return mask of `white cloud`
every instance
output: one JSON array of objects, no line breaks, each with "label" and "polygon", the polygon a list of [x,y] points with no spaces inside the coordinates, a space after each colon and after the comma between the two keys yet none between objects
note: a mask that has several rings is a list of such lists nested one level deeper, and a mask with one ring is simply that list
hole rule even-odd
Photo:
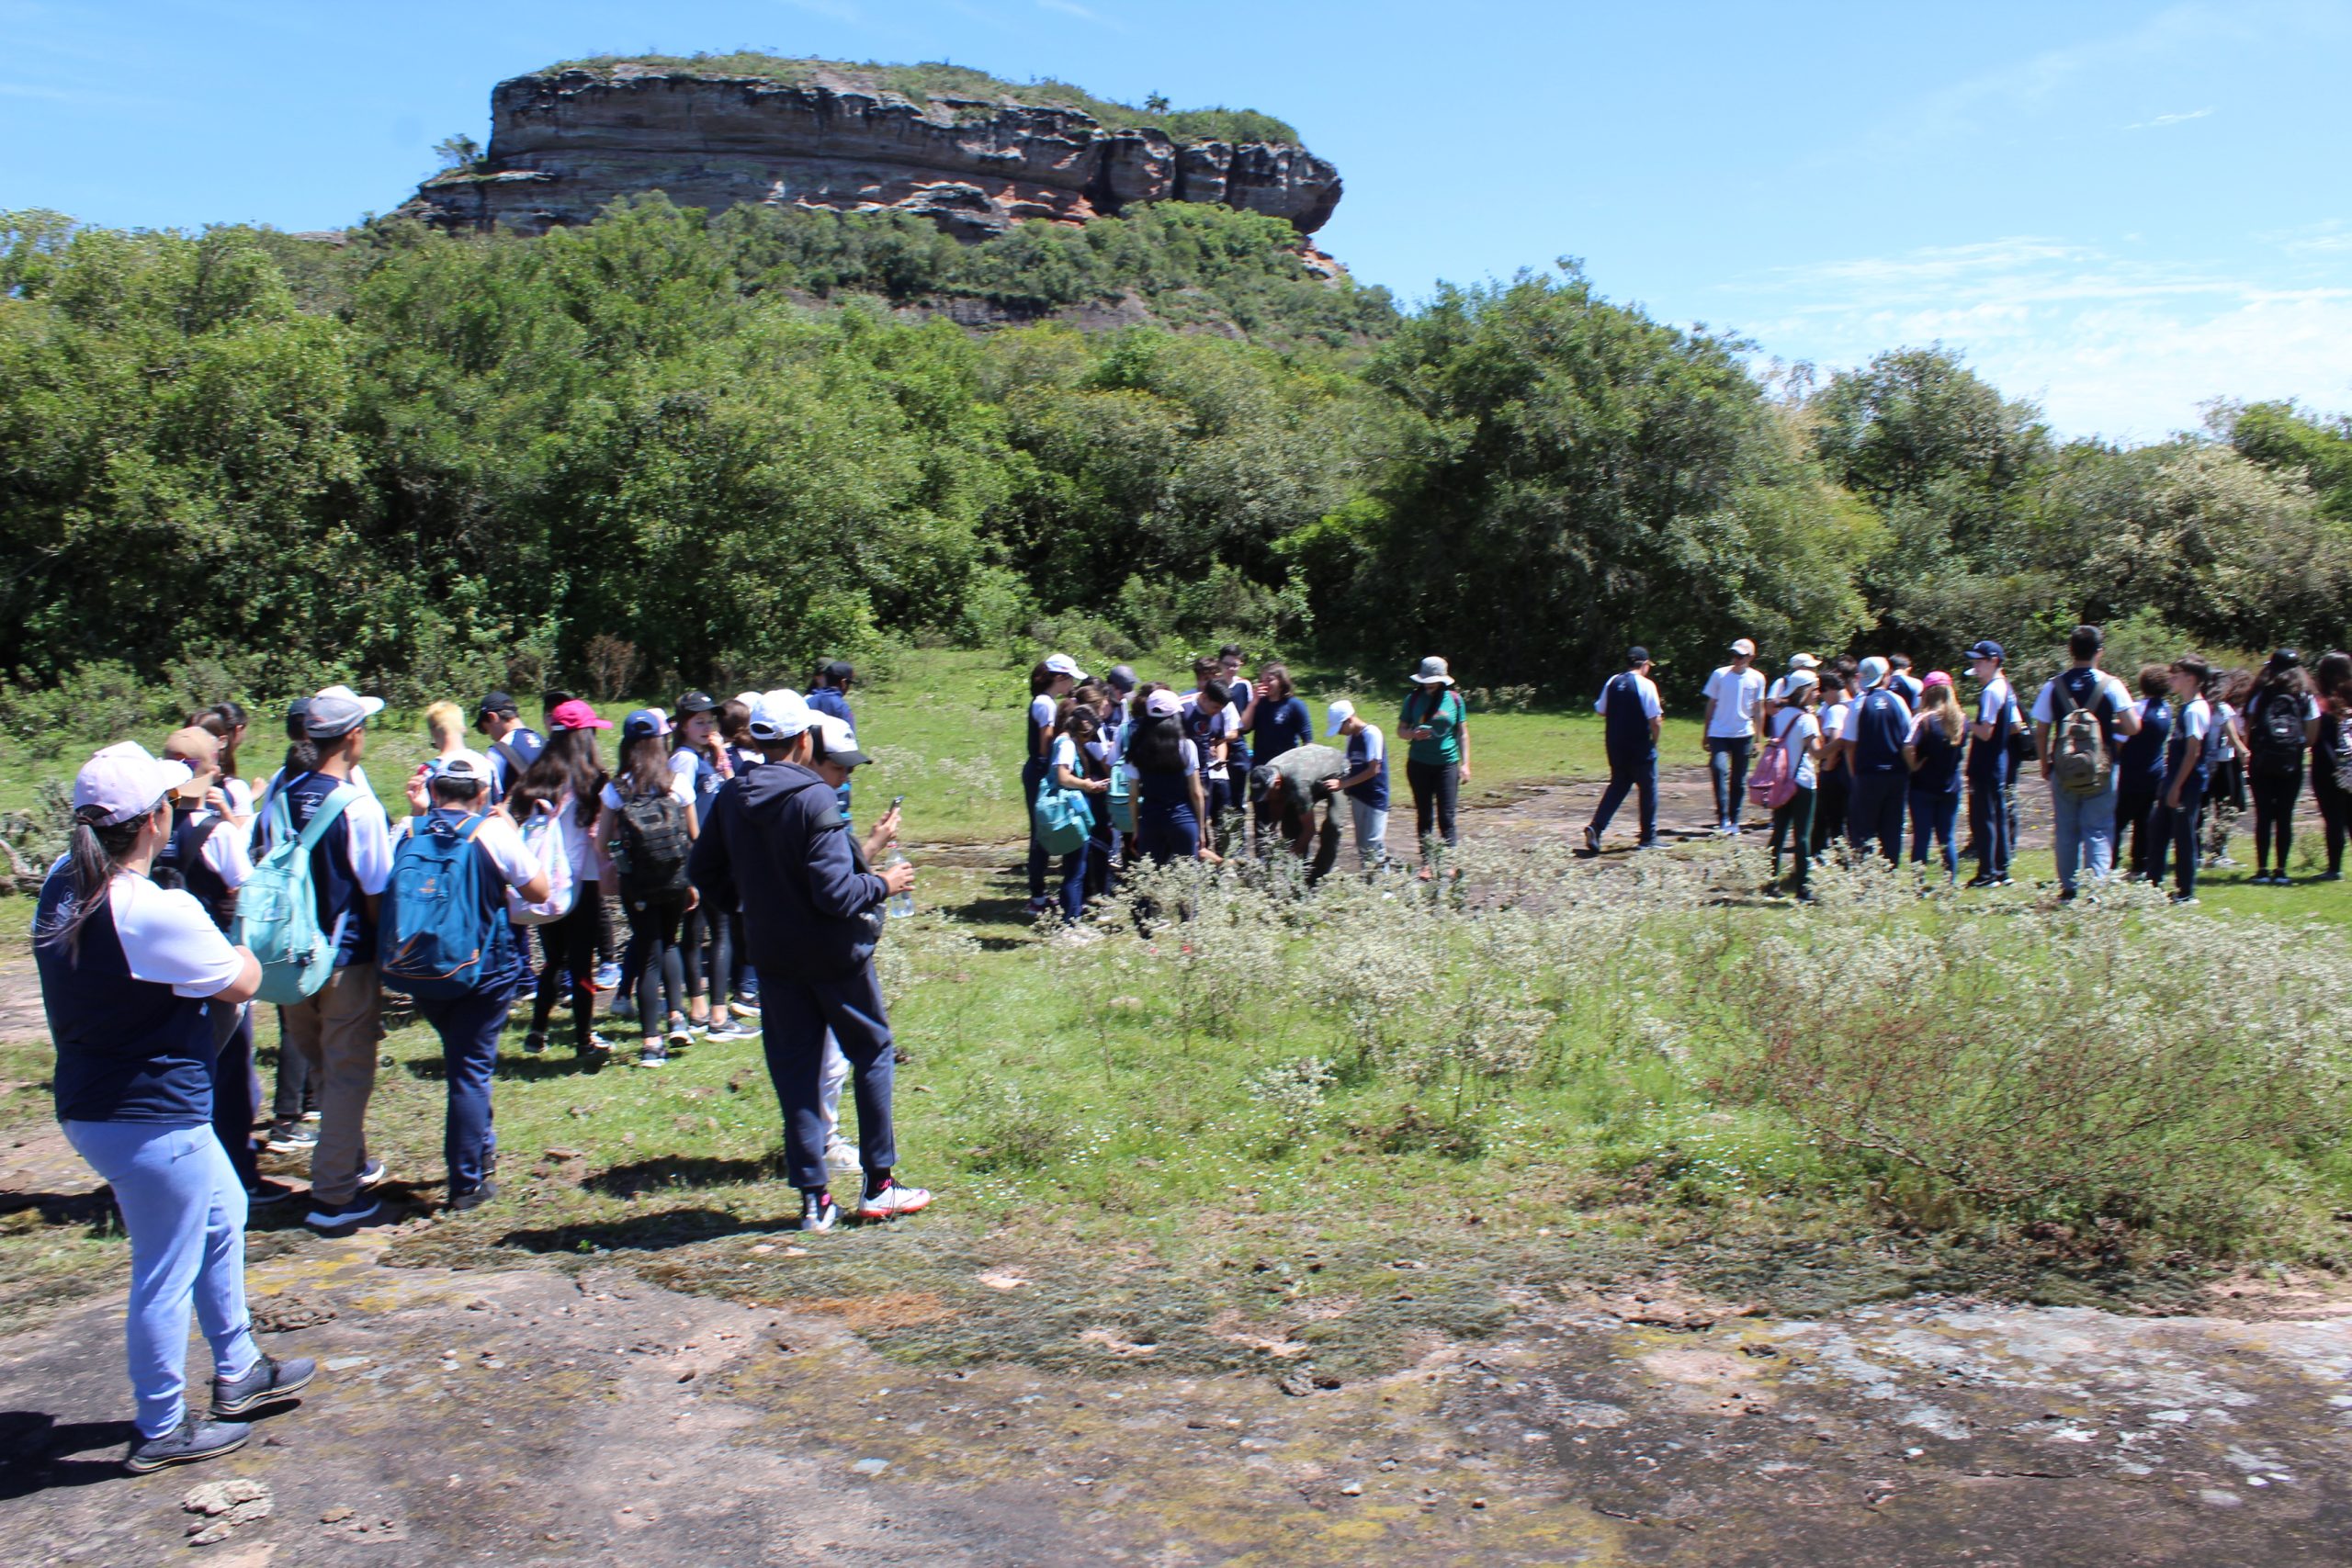
[{"label": "white cloud", "polygon": [[1126,30],[1120,23],[1074,0],[1036,0],[1037,6],[1041,9],[1070,17],[1119,32]]},{"label": "white cloud", "polygon": [[2126,131],[2166,127],[2209,118],[2216,112],[2211,106],[2192,111],[2160,114],[2148,120],[2128,124],[2122,128]]},{"label": "white cloud", "polygon": [[[1837,367],[1860,364],[1884,348],[1942,342],[2006,391],[2036,399],[2062,434],[2149,441],[2198,424],[2199,405],[2216,396],[2252,399],[2296,398],[2322,409],[2352,409],[2352,365],[2342,347],[2352,341],[2352,286],[2283,287],[2184,265],[2153,265],[2047,236],[2012,236],[1975,243],[1783,268],[1725,287],[1755,306],[1745,330],[1772,354]],[[2304,243],[2335,237],[2324,228]]]}]

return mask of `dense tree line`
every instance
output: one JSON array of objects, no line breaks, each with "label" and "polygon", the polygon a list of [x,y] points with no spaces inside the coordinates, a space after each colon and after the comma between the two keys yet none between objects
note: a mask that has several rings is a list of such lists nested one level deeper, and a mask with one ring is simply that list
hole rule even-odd
[{"label": "dense tree line", "polygon": [[[635,663],[645,676],[737,683],[890,637],[1012,642],[1039,624],[1098,646],[1238,633],[1380,660],[1442,648],[1482,682],[1577,687],[1635,637],[1692,669],[1736,626],[1775,649],[1887,643],[1935,660],[1983,634],[2040,649],[2079,618],[2127,621],[2151,642],[2342,642],[2352,500],[2352,426],[2283,406],[2217,407],[2208,431],[2139,449],[2053,441],[2036,418],[1939,350],[1899,350],[1818,387],[1759,378],[1738,339],[1680,330],[1601,299],[1575,269],[1440,294],[1418,310],[1306,268],[1286,224],[1222,209],[1165,205],[1073,230],[1035,225],[968,247],[912,220],[741,209],[709,220],[652,197],[541,239],[453,237],[379,222],[340,247],[238,227],[191,234],[80,228],[50,213],[0,215],[0,659],[20,694],[97,665],[272,693],[336,671],[403,692]],[[1085,333],[1036,317],[1067,306],[1150,323]],[[1011,325],[972,333],[934,312],[958,299]]]}]

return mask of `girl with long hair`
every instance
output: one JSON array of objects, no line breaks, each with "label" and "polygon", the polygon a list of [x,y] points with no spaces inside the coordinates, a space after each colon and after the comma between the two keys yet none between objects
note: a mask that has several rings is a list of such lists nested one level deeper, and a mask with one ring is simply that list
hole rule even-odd
[{"label": "girl with long hair", "polygon": [[1023,816],[1030,826],[1026,867],[1029,893],[1028,914],[1043,914],[1051,905],[1046,892],[1048,854],[1035,829],[1034,810],[1041,783],[1048,776],[1050,753],[1059,702],[1087,675],[1068,655],[1056,653],[1034,666],[1029,675],[1029,700],[1023,715],[1023,761],[1021,778]]},{"label": "girl with long hair", "polygon": [[2352,758],[2352,728],[2347,728],[2347,717],[2352,717],[2352,654],[2334,650],[2323,656],[2313,668],[2314,684],[2321,706],[2321,719],[2313,739],[2312,774],[2312,795],[2325,831],[2326,867],[2318,879],[2324,881],[2341,880],[2347,831],[2352,826],[2352,794],[2343,786],[2344,763]]},{"label": "girl with long hair", "polygon": [[1794,896],[1801,900],[1810,899],[1809,874],[1813,856],[1812,835],[1819,778],[1818,766],[1823,737],[1817,713],[1821,689],[1815,671],[1799,670],[1787,676],[1780,704],[1769,721],[1771,738],[1787,750],[1796,792],[1774,812],[1770,849],[1773,884],[1780,884],[1784,840],[1793,858]]},{"label": "girl with long hair", "polygon": [[[1108,792],[1107,774],[1096,774],[1084,748],[1094,741],[1100,730],[1094,709],[1069,699],[1059,704],[1047,758],[1056,787],[1085,794],[1092,816],[1098,824],[1107,816],[1102,802]],[[1064,920],[1075,924],[1084,915],[1089,863],[1097,834],[1091,827],[1087,840],[1062,858],[1059,898]]]},{"label": "girl with long hair", "polygon": [[250,716],[245,707],[232,700],[225,699],[189,717],[189,726],[203,728],[220,739],[219,762],[220,775],[218,786],[228,803],[228,817],[240,825],[251,820],[255,789],[238,771],[238,748],[249,728]]},{"label": "girl with long hair", "polygon": [[[683,929],[681,947],[688,994],[689,1029],[695,1032],[709,1032],[720,1040],[746,1037],[727,1005],[734,968],[732,932],[725,912],[695,905],[688,912]],[[673,771],[690,777],[698,818],[707,818],[716,793],[733,776],[733,755],[726,747],[721,728],[723,705],[699,691],[680,699],[670,761]]]},{"label": "girl with long hair", "polygon": [[675,806],[674,818],[689,841],[698,830],[691,773],[673,771],[666,739],[671,732],[666,717],[656,710],[637,710],[626,718],[619,771],[599,790],[600,810],[594,838],[615,867],[615,891],[621,897],[630,930],[630,967],[638,976],[637,1016],[641,1044],[639,1066],[657,1068],[667,1063],[669,1052],[693,1044],[687,1021],[684,961],[679,947],[681,926],[696,899],[690,884],[683,892],[645,886],[646,866],[619,869],[630,852],[622,843],[624,816],[631,807],[672,797]]},{"label": "girl with long hair", "polygon": [[2316,737],[2322,713],[2297,650],[2281,647],[2267,660],[2242,712],[2239,729],[2245,737],[2247,779],[2253,799],[2256,843],[2256,885],[2287,886],[2294,803],[2301,792],[2306,755]]},{"label": "girl with long hair", "polygon": [[[604,1065],[611,1048],[593,1029],[600,891],[594,831],[601,806],[598,797],[608,778],[598,757],[594,731],[611,727],[586,703],[574,699],[559,705],[551,716],[548,742],[520,776],[503,805],[527,834],[555,846],[567,858],[574,891],[571,909],[560,919],[539,926],[542,958],[525,1043],[526,1054],[537,1055],[545,1049],[552,1011],[568,988],[571,1000],[574,1051],[582,1064],[593,1069]],[[545,819],[533,836],[526,825]]]},{"label": "girl with long hair", "polygon": [[1912,823],[1910,858],[1914,864],[1926,864],[1930,840],[1939,847],[1949,883],[1957,883],[1958,854],[1955,835],[1961,799],[1961,766],[1968,732],[1966,716],[1958,701],[1954,682],[1948,672],[1935,670],[1926,677],[1904,755],[1909,770],[1909,807]]}]

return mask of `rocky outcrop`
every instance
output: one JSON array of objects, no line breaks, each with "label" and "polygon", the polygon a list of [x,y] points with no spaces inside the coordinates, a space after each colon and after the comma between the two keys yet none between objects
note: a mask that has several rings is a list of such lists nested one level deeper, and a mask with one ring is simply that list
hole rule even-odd
[{"label": "rocky outcrop", "polygon": [[1284,219],[1306,235],[1328,221],[1342,192],[1337,168],[1295,144],[1208,141],[1180,144],[1157,129],[1110,129],[1077,109],[962,97],[916,99],[840,79],[795,84],[758,77],[624,65],[518,76],[494,88],[489,153],[475,165],[430,178],[400,211],[441,228],[510,229],[529,233],[591,220],[604,205],[625,193],[661,190],[680,205],[717,209],[744,204],[917,213],[966,238],[983,238],[1029,218],[1079,223],[1158,199],[1211,202]]}]

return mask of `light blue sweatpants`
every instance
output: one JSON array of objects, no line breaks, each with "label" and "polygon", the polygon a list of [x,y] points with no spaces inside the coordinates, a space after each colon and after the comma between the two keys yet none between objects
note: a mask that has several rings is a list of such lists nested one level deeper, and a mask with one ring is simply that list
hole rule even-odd
[{"label": "light blue sweatpants", "polygon": [[62,1131],[77,1153],[111,1187],[131,1241],[131,1280],[126,1334],[130,1377],[136,1398],[138,1428],[143,1438],[162,1437],[176,1427],[184,1413],[185,1363],[191,1303],[213,1353],[216,1376],[237,1377],[251,1370],[259,1353],[249,1328],[243,1282],[246,1193],[211,1126],[176,1127],[125,1122],[65,1122]]}]

